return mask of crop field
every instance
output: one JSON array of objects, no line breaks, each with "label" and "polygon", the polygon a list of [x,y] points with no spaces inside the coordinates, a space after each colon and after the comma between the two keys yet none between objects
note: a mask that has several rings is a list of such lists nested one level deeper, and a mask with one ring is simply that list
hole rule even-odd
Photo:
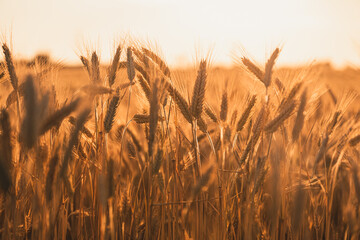
[{"label": "crop field", "polygon": [[214,66],[205,58],[195,63],[193,68],[169,68],[161,55],[150,47],[133,44],[118,45],[110,63],[102,62],[99,51],[90,50],[79,57],[78,66],[66,66],[38,58],[29,65],[13,57],[12,49],[3,43],[0,65],[0,239],[260,239],[360,239],[360,70],[353,66],[340,70],[325,63],[312,64],[295,68],[278,66],[276,62],[282,51],[278,48],[272,49],[265,63],[257,63],[247,56],[235,56],[232,68]]}]

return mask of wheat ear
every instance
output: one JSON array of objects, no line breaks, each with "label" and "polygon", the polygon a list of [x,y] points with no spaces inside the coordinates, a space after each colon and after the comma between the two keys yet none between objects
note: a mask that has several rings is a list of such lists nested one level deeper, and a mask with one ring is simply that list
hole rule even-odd
[{"label": "wheat ear", "polygon": [[112,87],[113,83],[114,84],[116,77],[117,70],[119,65],[121,51],[121,47],[119,46],[118,46],[115,53],[114,57],[112,61],[112,63],[110,67],[108,75],[108,79],[109,87]]},{"label": "wheat ear", "polygon": [[15,70],[14,65],[11,54],[10,50],[6,44],[3,44],[2,49],[3,47],[3,52],[5,56],[5,60],[7,68],[10,78],[11,83],[15,91],[16,90],[17,92],[18,88],[18,79]]},{"label": "wheat ear", "polygon": [[298,138],[300,134],[304,124],[304,117],[305,119],[304,110],[306,105],[307,95],[307,90],[305,89],[301,96],[301,98],[297,113],[297,115],[293,129],[292,134],[292,139],[294,143]]},{"label": "wheat ear", "polygon": [[246,108],[242,114],[237,124],[236,129],[237,132],[240,132],[243,128],[246,123],[248,118],[249,118],[251,111],[254,106],[256,102],[256,95],[253,95]]},{"label": "wheat ear", "polygon": [[275,64],[275,62],[278,56],[280,51],[279,48],[276,48],[269,59],[268,60],[265,66],[265,70],[263,82],[266,87],[269,87],[271,83],[272,74],[273,68]]},{"label": "wheat ear", "polygon": [[220,109],[220,119],[224,122],[226,121],[228,112],[228,98],[226,90],[225,89],[222,95],[222,97]]},{"label": "wheat ear", "polygon": [[104,128],[106,133],[109,133],[114,123],[114,119],[116,114],[116,111],[119,105],[120,96],[117,94],[116,95],[112,97],[107,110],[104,121]]},{"label": "wheat ear", "polygon": [[96,51],[95,50],[92,54],[91,61],[91,73],[92,83],[95,84],[95,85],[100,83],[100,66],[99,59],[96,53]]},{"label": "wheat ear", "polygon": [[206,62],[207,61],[203,60],[200,63],[200,65],[195,83],[193,90],[192,100],[191,103],[191,107],[190,107],[192,115],[197,119],[199,119],[202,113],[203,109],[203,104],[205,96],[206,80],[207,76],[206,69]]}]

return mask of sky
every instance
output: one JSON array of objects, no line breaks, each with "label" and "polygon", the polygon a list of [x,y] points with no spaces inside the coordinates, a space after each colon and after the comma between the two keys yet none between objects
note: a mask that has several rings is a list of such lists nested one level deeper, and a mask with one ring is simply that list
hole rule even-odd
[{"label": "sky", "polygon": [[245,55],[263,64],[274,48],[281,46],[282,50],[278,62],[287,65],[307,64],[316,61],[330,60],[337,66],[360,65],[360,0],[354,0],[245,0],[224,0],[220,1],[204,0],[72,0],[0,0],[0,41],[10,42],[15,56],[21,58],[31,57],[40,52],[49,52],[54,59],[66,63],[80,63],[78,56],[87,48],[99,50],[103,62],[110,60],[116,43],[131,39],[146,43],[157,49],[171,66],[182,66],[193,64],[195,60],[210,54],[213,64],[234,64],[234,57]]}]

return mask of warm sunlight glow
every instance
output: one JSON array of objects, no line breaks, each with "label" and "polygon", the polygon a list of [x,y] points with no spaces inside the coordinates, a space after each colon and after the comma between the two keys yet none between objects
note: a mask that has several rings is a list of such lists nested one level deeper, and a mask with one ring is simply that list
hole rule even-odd
[{"label": "warm sunlight glow", "polygon": [[193,240],[256,239],[301,240],[360,239],[360,0],[9,0],[0,0],[0,239],[17,239],[62,240],[73,239],[130,240],[184,239]]},{"label": "warm sunlight glow", "polygon": [[284,48],[279,63],[306,63],[315,59],[322,60],[329,59],[339,65],[360,62],[359,52],[360,32],[360,2],[356,0],[337,1],[333,0],[315,0],[292,1],[284,0],[266,1],[262,0],[248,1],[227,0],[223,1],[199,1],[131,0],[81,0],[77,1],[65,0],[60,1],[36,0],[31,1],[21,0],[8,1],[2,0],[0,4],[0,28],[8,41],[10,35],[17,53],[29,57],[40,51],[50,51],[53,56],[67,62],[77,62],[77,53],[84,42],[109,51],[102,51],[104,59],[109,57],[113,41],[127,35],[158,44],[170,64],[184,64],[192,61],[197,51],[207,52],[212,49],[214,61],[218,63],[232,63],[231,55],[244,47],[256,59],[260,61],[265,59],[264,53],[279,45]]}]

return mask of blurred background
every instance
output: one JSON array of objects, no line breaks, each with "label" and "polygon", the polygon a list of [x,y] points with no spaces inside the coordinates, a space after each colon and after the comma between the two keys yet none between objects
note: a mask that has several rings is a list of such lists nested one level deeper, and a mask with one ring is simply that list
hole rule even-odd
[{"label": "blurred background", "polygon": [[226,0],[222,1],[200,0],[195,1],[187,0],[180,1],[170,0],[106,0],[102,1],[90,0],[57,0],[0,0],[0,40],[9,42],[16,58],[32,58],[37,54],[50,54],[52,58],[67,64],[80,64],[78,55],[83,54],[86,49],[99,49],[103,63],[110,60],[115,44],[123,41],[134,40],[147,43],[158,50],[171,66],[192,66],[197,58],[210,55],[214,65],[232,65],[234,56],[246,55],[263,64],[274,48],[279,46],[283,49],[277,64],[290,66],[307,64],[315,62],[331,61],[335,67],[358,65],[360,61],[360,1],[356,0],[337,1],[333,0],[304,0],[300,1],[278,0],[267,1],[256,0],[252,1]]}]

